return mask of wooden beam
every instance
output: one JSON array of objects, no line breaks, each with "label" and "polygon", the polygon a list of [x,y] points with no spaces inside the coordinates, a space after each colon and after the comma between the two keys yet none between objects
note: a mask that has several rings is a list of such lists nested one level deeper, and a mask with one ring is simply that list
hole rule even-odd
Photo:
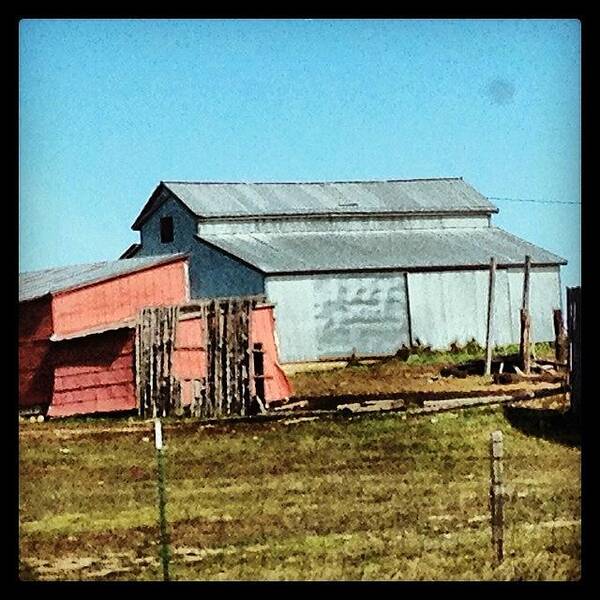
[{"label": "wooden beam", "polygon": [[494,256],[490,260],[489,282],[488,291],[488,305],[487,320],[486,343],[486,352],[485,375],[489,376],[491,373],[492,351],[494,341],[493,338],[493,325],[495,290],[496,266],[496,260]]}]

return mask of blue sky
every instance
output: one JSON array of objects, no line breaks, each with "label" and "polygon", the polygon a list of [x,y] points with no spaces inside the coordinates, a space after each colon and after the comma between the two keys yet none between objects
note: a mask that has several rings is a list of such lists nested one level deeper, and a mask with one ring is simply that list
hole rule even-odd
[{"label": "blue sky", "polygon": [[[290,181],[382,179],[461,176],[486,196],[580,203],[580,93],[580,23],[575,20],[385,20],[190,20],[25,20],[20,23],[20,163],[19,231],[20,271],[117,258],[138,236],[129,228],[159,180]],[[501,209],[493,223],[570,260],[562,275],[563,286],[580,284],[580,205],[492,201]]]}]

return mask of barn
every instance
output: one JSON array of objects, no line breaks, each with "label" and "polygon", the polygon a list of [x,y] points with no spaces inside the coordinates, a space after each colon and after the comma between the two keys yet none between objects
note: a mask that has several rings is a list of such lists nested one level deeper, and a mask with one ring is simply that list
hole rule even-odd
[{"label": "barn", "polygon": [[[188,266],[188,256],[175,254],[72,266],[19,274],[19,404],[21,411],[40,412],[52,417],[79,414],[136,411],[145,416],[156,413],[156,402],[164,400],[165,381],[169,384],[168,405],[162,406],[164,415],[173,407],[183,414],[197,403],[198,416],[218,416],[250,410],[251,396],[260,390],[261,399],[267,406],[273,399],[281,400],[291,395],[291,388],[279,366],[273,331],[272,306],[256,298],[195,303],[190,301]],[[226,314],[242,324],[228,330],[230,338],[235,333],[244,344],[238,361],[245,370],[245,397],[232,389],[232,393],[247,400],[243,406],[231,405],[230,396],[208,380],[208,370],[216,377],[229,367],[216,361],[223,341],[213,336],[208,343],[207,338],[214,329],[209,323],[216,322],[222,328]],[[259,357],[260,371],[255,373],[249,362],[254,353]],[[160,362],[162,356],[168,356],[168,361]],[[148,371],[152,379],[143,380]]]},{"label": "barn", "polygon": [[160,182],[131,227],[140,232],[140,241],[124,251],[121,259],[186,251],[190,256],[190,286],[194,299],[243,294],[264,294],[275,306],[276,327],[282,363],[309,361],[347,356],[355,349],[359,356],[393,355],[401,346],[419,341],[438,349],[473,339],[484,345],[486,332],[488,271],[492,256],[498,264],[495,291],[495,344],[519,342],[519,317],[526,255],[531,258],[532,341],[553,340],[552,310],[561,307],[560,268],[566,260],[492,225],[492,217],[499,209],[462,178],[381,181],[292,183],[256,183]]}]

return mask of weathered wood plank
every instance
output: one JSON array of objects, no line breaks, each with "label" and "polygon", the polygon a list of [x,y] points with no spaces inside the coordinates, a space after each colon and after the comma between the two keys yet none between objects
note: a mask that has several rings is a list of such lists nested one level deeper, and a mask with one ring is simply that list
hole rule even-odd
[{"label": "weathered wood plank", "polygon": [[493,341],[494,327],[494,310],[495,290],[496,268],[496,260],[493,256],[490,261],[488,296],[487,328],[486,331],[486,352],[485,375],[489,376],[491,374],[492,352],[494,340]]}]

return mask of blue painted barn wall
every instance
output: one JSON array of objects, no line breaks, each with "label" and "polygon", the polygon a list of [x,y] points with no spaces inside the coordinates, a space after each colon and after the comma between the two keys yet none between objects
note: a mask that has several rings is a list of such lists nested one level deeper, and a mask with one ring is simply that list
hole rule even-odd
[{"label": "blue painted barn wall", "polygon": [[[261,273],[210,247],[196,238],[197,228],[196,220],[177,200],[168,199],[151,215],[141,228],[141,247],[135,257],[158,255],[184,252],[189,254],[190,292],[193,298],[246,295],[264,293],[264,279]],[[162,243],[160,239],[160,219],[167,216],[172,216],[174,225],[174,238],[172,243]]]}]

